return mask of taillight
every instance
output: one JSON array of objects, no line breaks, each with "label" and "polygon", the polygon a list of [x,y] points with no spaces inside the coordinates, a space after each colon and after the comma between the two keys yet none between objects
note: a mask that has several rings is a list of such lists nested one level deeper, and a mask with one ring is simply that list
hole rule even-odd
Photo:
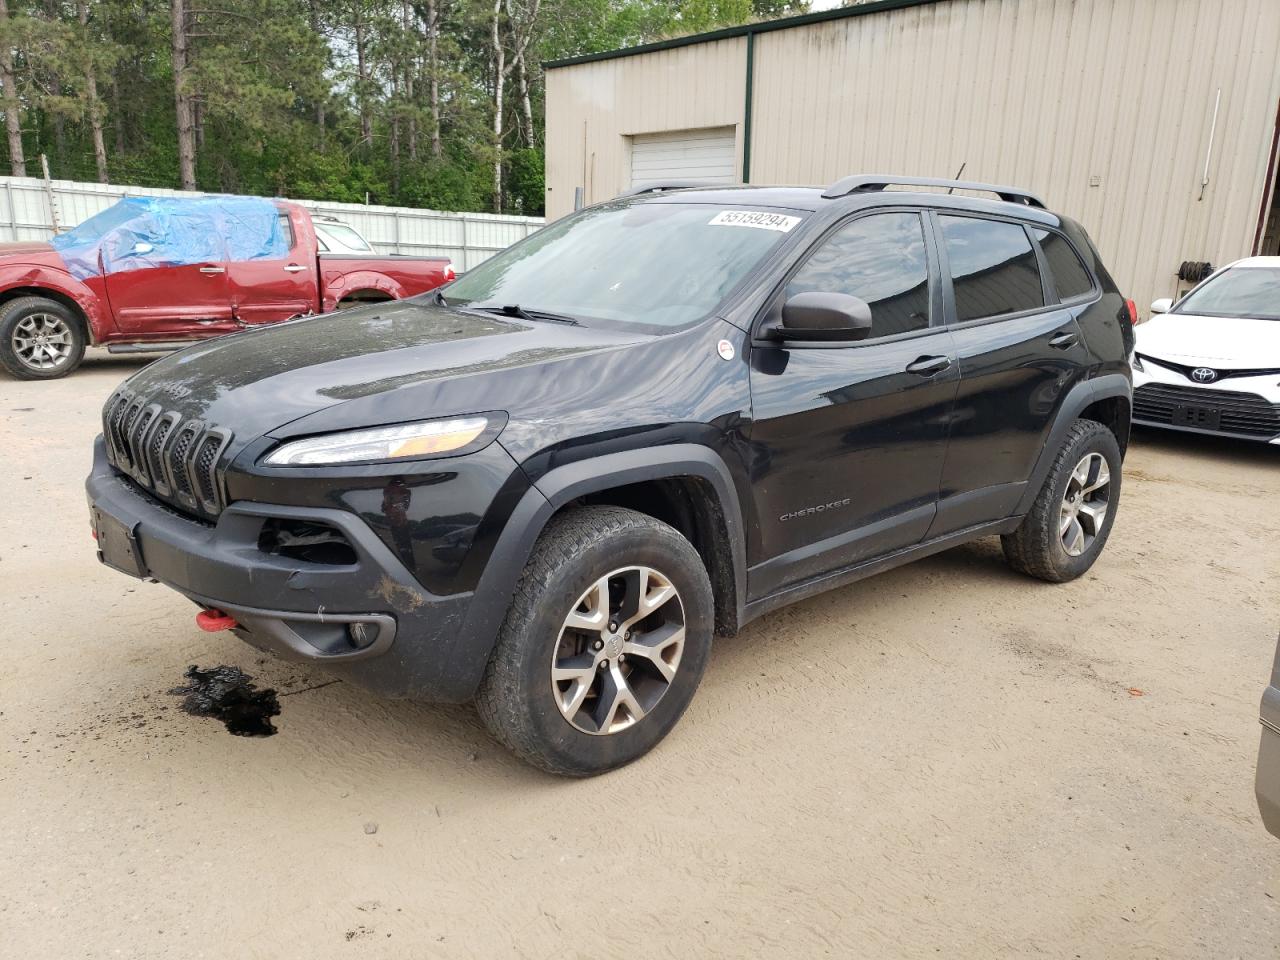
[{"label": "taillight", "polygon": [[1135,302],[1131,299],[1125,299],[1125,306],[1129,322],[1131,326],[1136,326],[1138,319],[1138,314]]},{"label": "taillight", "polygon": [[450,265],[445,268],[444,275],[444,283],[448,283],[457,279],[457,275],[453,267]]}]

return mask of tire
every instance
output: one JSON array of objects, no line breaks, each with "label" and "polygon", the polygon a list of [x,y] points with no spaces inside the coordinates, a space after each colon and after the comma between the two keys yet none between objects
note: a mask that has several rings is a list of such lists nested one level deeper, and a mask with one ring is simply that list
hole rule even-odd
[{"label": "tire", "polygon": [[[1062,583],[1079,577],[1093,565],[1109,537],[1119,505],[1121,482],[1121,457],[1117,440],[1108,428],[1095,421],[1077,419],[1073,424],[1028,514],[1015,532],[1001,536],[1002,545],[1007,562],[1018,571],[1049,582]],[[1102,517],[1098,518],[1099,504],[1103,505]],[[1103,463],[1108,477],[1103,481]],[[1081,539],[1076,539],[1078,525]]]},{"label": "tire", "polygon": [[30,296],[17,298],[0,305],[0,366],[13,377],[23,380],[44,380],[64,377],[78,367],[83,359],[87,343],[85,328],[80,317],[70,309],[57,301],[41,297]]},{"label": "tire", "polygon": [[[577,509],[553,518],[539,540],[517,586],[476,698],[479,714],[494,737],[526,761],[552,774],[577,777],[599,774],[631,762],[652,749],[674,727],[694,695],[710,654],[714,621],[713,596],[707,572],[693,546],[673,528],[643,514],[617,507],[596,506]],[[648,604],[662,603],[642,617],[634,598],[643,596]],[[604,615],[600,631],[573,626]],[[575,678],[552,681],[553,662]],[[627,619],[634,619],[634,633],[623,643]],[[610,614],[602,614],[601,595],[609,597]],[[678,621],[683,623],[683,645],[677,649]],[[602,719],[613,732],[602,732]]]}]

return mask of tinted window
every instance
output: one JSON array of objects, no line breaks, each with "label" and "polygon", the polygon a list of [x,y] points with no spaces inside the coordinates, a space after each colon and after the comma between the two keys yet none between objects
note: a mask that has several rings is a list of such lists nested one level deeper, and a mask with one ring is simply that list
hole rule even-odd
[{"label": "tinted window", "polygon": [[954,289],[958,321],[990,317],[1042,307],[1044,303],[1042,284],[1035,253],[1023,227],[1013,223],[948,216],[942,216],[941,223]]},{"label": "tinted window", "polygon": [[1033,231],[1047,261],[1059,299],[1064,301],[1090,293],[1093,288],[1093,281],[1086,268],[1063,235],[1039,229]]},{"label": "tinted window", "polygon": [[825,240],[793,278],[786,288],[786,297],[805,292],[839,292],[859,297],[870,305],[873,321],[871,337],[880,337],[927,327],[929,322],[928,272],[922,222],[918,214],[890,213],[865,217],[852,222]]}]

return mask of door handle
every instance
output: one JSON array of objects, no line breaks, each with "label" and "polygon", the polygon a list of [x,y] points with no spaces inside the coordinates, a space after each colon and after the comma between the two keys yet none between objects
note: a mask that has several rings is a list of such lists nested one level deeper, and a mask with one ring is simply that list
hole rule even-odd
[{"label": "door handle", "polygon": [[906,372],[923,376],[930,376],[948,369],[952,363],[951,358],[946,356],[922,356],[905,368]]},{"label": "door handle", "polygon": [[225,273],[225,268],[221,266],[203,266],[198,269],[203,274],[221,274]]},{"label": "door handle", "polygon": [[1049,340],[1049,346],[1059,349],[1068,349],[1073,346],[1078,342],[1078,336],[1073,332],[1063,332],[1056,335]]},{"label": "door handle", "polygon": [[283,268],[286,272],[295,273],[303,271],[307,268],[304,265],[290,264]]}]

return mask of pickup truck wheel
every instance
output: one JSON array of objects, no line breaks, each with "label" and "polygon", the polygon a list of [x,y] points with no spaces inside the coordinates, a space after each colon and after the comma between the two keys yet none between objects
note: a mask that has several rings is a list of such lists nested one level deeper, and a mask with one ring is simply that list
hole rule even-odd
[{"label": "pickup truck wheel", "polygon": [[580,508],[553,519],[540,539],[518,585],[477,696],[478,711],[494,737],[527,761],[551,773],[586,777],[624,765],[649,751],[673,728],[694,695],[710,653],[715,609],[708,575],[694,547],[673,528],[643,514],[614,506]]},{"label": "pickup truck wheel", "polygon": [[1079,577],[1094,564],[1109,536],[1118,506],[1121,478],[1121,456],[1115,437],[1107,427],[1094,421],[1081,419],[1074,421],[1038,496],[1017,531],[1001,537],[1006,559],[1013,568],[1042,580],[1059,583]]},{"label": "pickup truck wheel", "polygon": [[86,336],[80,319],[67,307],[56,301],[40,297],[19,297],[0,306],[0,365],[15,378],[26,380],[53,379],[67,375],[81,363],[86,347]]}]

